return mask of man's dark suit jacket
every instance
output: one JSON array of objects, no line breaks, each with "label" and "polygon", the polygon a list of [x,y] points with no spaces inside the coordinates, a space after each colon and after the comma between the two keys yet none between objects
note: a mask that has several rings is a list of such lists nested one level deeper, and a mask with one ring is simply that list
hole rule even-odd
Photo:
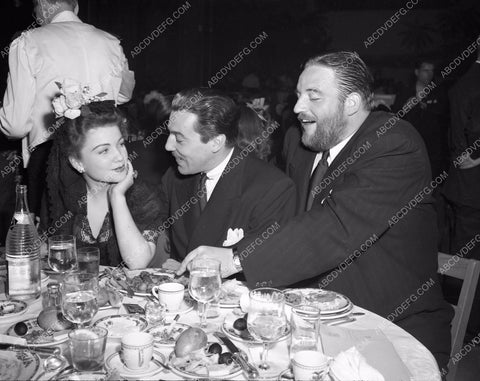
[{"label": "man's dark suit jacket", "polygon": [[474,63],[467,73],[456,83],[449,93],[451,112],[451,131],[450,135],[451,153],[451,159],[458,162],[451,165],[448,178],[445,186],[444,193],[448,199],[457,204],[468,206],[473,208],[480,209],[480,166],[467,169],[460,169],[458,165],[461,160],[461,155],[470,147],[473,151],[470,158],[477,159],[480,155],[480,63]]},{"label": "man's dark suit jacket", "polygon": [[169,234],[172,258],[181,260],[192,250],[201,245],[205,245],[221,247],[226,239],[228,229],[242,228],[246,236],[250,235],[255,237],[268,230],[276,230],[294,215],[296,191],[292,180],[279,170],[271,165],[235,148],[232,155],[205,208],[200,216],[198,203],[195,197],[199,175],[183,176],[175,169],[171,168],[167,171],[162,180],[162,186],[165,208],[168,212],[164,219],[166,227],[169,227]]},{"label": "man's dark suit jacket", "polygon": [[427,194],[431,179],[425,146],[415,129],[405,121],[400,120],[388,129],[381,129],[393,115],[383,112],[374,112],[369,116],[328,168],[311,210],[304,212],[309,179],[315,153],[304,148],[300,141],[300,130],[290,130],[287,138],[287,172],[297,186],[297,215],[272,237],[250,253],[245,251],[246,240],[239,245],[245,277],[250,287],[259,285],[282,286],[297,285],[318,287],[319,283],[324,287],[347,295],[353,302],[395,322],[405,328],[421,341],[434,353],[444,353],[443,363],[448,357],[450,346],[449,324],[452,316],[451,307],[444,301],[437,280],[436,218],[431,195]]}]

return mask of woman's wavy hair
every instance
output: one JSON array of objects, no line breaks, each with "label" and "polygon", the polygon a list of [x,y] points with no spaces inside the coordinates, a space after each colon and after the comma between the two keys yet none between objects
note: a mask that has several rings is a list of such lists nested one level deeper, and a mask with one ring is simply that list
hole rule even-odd
[{"label": "woman's wavy hair", "polygon": [[56,138],[59,141],[61,149],[66,157],[72,156],[78,158],[81,150],[85,142],[87,132],[92,129],[115,125],[119,127],[121,134],[126,138],[128,131],[128,124],[125,115],[114,105],[114,101],[100,101],[81,106],[81,115],[74,119],[65,119],[64,126],[59,127]]},{"label": "woman's wavy hair", "polygon": [[271,146],[272,144],[270,136],[267,132],[266,127],[266,122],[261,119],[253,109],[243,104],[240,108],[240,115],[238,123],[239,131],[237,142],[238,147],[242,150],[249,146],[253,146],[253,153],[260,159],[267,160],[271,152]]}]

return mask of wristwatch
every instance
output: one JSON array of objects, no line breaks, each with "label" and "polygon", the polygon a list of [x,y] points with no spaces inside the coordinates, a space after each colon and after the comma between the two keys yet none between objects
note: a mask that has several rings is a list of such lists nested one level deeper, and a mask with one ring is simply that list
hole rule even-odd
[{"label": "wristwatch", "polygon": [[235,245],[233,248],[232,246],[233,258],[233,263],[235,267],[235,269],[239,272],[243,271],[243,269],[241,263],[240,256],[236,253],[238,253],[238,249]]}]

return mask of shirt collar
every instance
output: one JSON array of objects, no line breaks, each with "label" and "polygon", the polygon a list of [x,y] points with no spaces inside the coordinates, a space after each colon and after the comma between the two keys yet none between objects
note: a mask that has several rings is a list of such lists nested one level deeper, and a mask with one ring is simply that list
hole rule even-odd
[{"label": "shirt collar", "polygon": [[67,10],[66,10],[57,14],[52,18],[51,23],[64,22],[81,22],[81,21],[75,13],[71,11]]},{"label": "shirt collar", "polygon": [[328,165],[330,165],[336,157],[349,141],[354,134],[353,132],[352,134],[342,141],[333,147],[329,150],[329,158],[327,159]]},{"label": "shirt collar", "polygon": [[234,149],[232,147],[230,151],[228,154],[222,162],[214,168],[206,173],[207,177],[207,180],[215,180],[221,177],[221,176],[231,157]]}]

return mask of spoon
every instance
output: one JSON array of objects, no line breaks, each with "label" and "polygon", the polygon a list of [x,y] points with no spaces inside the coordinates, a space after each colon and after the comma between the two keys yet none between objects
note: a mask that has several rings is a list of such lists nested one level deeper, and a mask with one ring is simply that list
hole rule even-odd
[{"label": "spoon", "polygon": [[38,381],[45,373],[55,371],[65,366],[68,362],[66,358],[61,354],[61,350],[58,348],[56,348],[52,355],[51,355],[45,359],[43,363],[44,371],[37,378]]}]

